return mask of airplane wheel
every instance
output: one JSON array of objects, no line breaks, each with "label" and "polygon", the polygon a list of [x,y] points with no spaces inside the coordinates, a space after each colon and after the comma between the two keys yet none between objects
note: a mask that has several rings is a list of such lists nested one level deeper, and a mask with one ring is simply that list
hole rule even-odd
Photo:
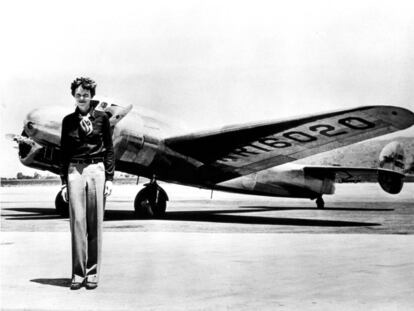
[{"label": "airplane wheel", "polygon": [[325,204],[324,205],[324,201],[322,197],[322,196],[318,197],[316,200],[316,204],[318,209],[323,209]]},{"label": "airplane wheel", "polygon": [[62,191],[59,191],[55,199],[55,206],[57,213],[63,217],[68,217],[69,215],[69,203],[65,202],[62,197],[61,192]]},{"label": "airplane wheel", "polygon": [[156,202],[156,188],[149,186],[139,191],[134,201],[134,205],[135,211],[136,216],[140,218],[161,218],[165,215],[167,198],[165,196],[162,191],[158,191],[158,199]]}]

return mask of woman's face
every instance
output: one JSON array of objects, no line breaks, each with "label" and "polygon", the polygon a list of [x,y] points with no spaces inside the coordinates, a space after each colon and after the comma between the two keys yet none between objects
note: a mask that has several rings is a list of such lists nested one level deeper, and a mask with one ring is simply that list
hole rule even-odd
[{"label": "woman's face", "polygon": [[81,86],[79,86],[75,91],[74,97],[75,97],[76,104],[79,109],[81,112],[85,112],[89,111],[90,106],[90,102],[92,98],[90,90],[87,90],[85,89]]}]

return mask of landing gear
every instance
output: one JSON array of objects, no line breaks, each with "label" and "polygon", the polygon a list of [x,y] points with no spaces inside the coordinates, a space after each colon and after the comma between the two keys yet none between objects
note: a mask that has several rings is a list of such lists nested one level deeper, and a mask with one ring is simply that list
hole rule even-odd
[{"label": "landing gear", "polygon": [[325,205],[324,201],[322,197],[323,196],[319,196],[316,198],[316,202],[315,200],[318,209],[323,209]]},{"label": "landing gear", "polygon": [[65,202],[62,197],[61,191],[59,191],[55,199],[55,206],[57,213],[63,217],[68,217],[69,215],[69,203]]},{"label": "landing gear", "polygon": [[134,205],[135,211],[136,216],[140,218],[162,218],[165,214],[168,197],[165,191],[157,184],[155,180],[153,180],[149,183],[144,185],[144,188],[138,192],[134,201]]}]

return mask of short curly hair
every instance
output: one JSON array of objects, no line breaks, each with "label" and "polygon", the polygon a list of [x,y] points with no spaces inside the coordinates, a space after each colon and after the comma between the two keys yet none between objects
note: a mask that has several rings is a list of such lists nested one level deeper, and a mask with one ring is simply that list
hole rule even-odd
[{"label": "short curly hair", "polygon": [[97,85],[95,81],[87,77],[79,77],[81,78],[77,78],[72,82],[71,87],[71,93],[73,97],[75,94],[76,89],[80,86],[82,86],[82,88],[90,91],[91,95],[91,97],[94,97],[96,91],[96,87]]}]

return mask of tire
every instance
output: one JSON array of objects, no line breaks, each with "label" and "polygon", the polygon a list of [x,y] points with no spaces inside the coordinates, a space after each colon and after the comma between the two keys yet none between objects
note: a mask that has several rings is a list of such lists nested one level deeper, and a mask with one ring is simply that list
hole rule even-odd
[{"label": "tire", "polygon": [[55,199],[55,204],[56,212],[63,217],[65,217],[65,218],[69,216],[69,203],[65,202],[62,197],[61,191],[59,191]]},{"label": "tire", "polygon": [[156,189],[150,186],[145,187],[145,188],[138,192],[137,196],[135,197],[134,204],[135,213],[138,218],[161,218],[165,215],[167,198],[163,191],[158,191],[158,200],[155,204],[155,191]]}]

